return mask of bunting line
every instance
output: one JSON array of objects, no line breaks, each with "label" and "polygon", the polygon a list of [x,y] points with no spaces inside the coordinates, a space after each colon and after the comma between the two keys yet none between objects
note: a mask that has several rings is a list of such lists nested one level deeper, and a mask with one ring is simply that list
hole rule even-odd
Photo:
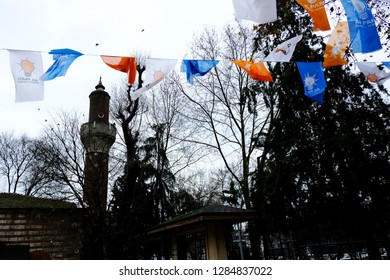
[{"label": "bunting line", "polygon": [[[302,78],[306,96],[322,104],[322,95],[326,87],[326,82],[323,78],[324,72],[324,67],[340,66],[346,64],[345,51],[350,41],[353,53],[368,53],[383,49],[381,44],[373,16],[369,6],[365,0],[340,0],[346,14],[347,22],[339,22],[332,32],[325,49],[323,62],[312,62],[290,61],[296,46],[302,39],[302,35],[295,36],[281,43],[264,58],[257,61],[248,61],[235,59],[225,60],[235,64],[243,69],[254,80],[273,82],[272,76],[264,62],[283,63],[296,63]],[[15,83],[16,94],[15,102],[37,101],[43,100],[44,90],[44,83],[58,77],[65,76],[75,59],[81,56],[99,56],[106,65],[118,71],[126,73],[128,78],[127,82],[130,86],[135,83],[137,72],[136,58],[132,56],[97,54],[84,54],[71,49],[56,49],[49,51],[41,51],[10,49],[0,48],[10,53],[10,64]],[[276,0],[232,0],[236,18],[240,20],[249,20],[262,24],[277,21],[277,9]],[[159,83],[177,63],[179,59],[147,58],[145,65],[145,70],[143,78],[145,86],[132,93],[131,97],[136,100],[143,93]],[[324,5],[325,0],[295,0],[298,4],[302,6],[313,20],[314,31],[326,31],[331,30]],[[384,68],[389,70],[390,61],[371,61],[355,61],[358,68],[367,78],[369,82],[382,85],[389,79],[390,75]],[[186,74],[187,82],[193,85],[195,77],[206,76],[221,60],[199,60],[182,58],[180,70]],[[42,52],[52,55],[53,63],[43,74]],[[382,63],[385,67],[378,68],[378,63]],[[313,90],[317,83],[321,83],[317,89]],[[382,0],[388,4],[390,0]]]}]

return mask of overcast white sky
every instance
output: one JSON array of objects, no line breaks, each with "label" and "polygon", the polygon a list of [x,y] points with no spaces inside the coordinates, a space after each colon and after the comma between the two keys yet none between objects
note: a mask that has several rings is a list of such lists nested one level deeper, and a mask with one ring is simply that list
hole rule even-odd
[{"label": "overcast white sky", "polygon": [[[232,0],[94,0],[1,0],[0,23],[0,132],[14,130],[17,134],[26,133],[31,136],[36,136],[49,116],[59,110],[77,110],[82,113],[88,114],[89,95],[101,76],[108,93],[114,84],[120,83],[126,75],[105,65],[98,55],[131,55],[135,52],[149,53],[151,58],[172,58],[176,59],[189,58],[189,46],[194,33],[203,30],[205,26],[222,26],[235,20]],[[44,72],[48,69],[53,62],[52,57],[48,53],[51,49],[70,48],[85,54],[76,59],[69,69],[66,76],[45,82],[45,96],[44,101],[19,103],[15,103],[15,85],[10,68],[9,53],[6,49],[29,50],[42,51]],[[371,54],[363,57],[375,61],[380,61]],[[388,80],[386,86],[390,84]]]},{"label": "overcast white sky", "polygon": [[[60,109],[69,110],[75,109],[87,115],[89,101],[88,97],[101,76],[108,92],[113,84],[122,82],[124,74],[108,67],[100,60],[99,54],[116,55],[129,55],[137,51],[149,53],[151,58],[192,58],[187,55],[192,36],[206,26],[222,26],[234,20],[234,12],[231,0],[198,0],[194,1],[184,0],[83,0],[36,0],[32,1],[22,0],[2,0],[0,14],[0,132],[14,130],[17,134],[25,133],[33,137],[38,133],[48,115]],[[66,76],[45,82],[45,97],[43,101],[19,103],[14,103],[15,95],[14,82],[10,68],[9,53],[6,49],[29,50],[42,51],[44,71],[54,62],[48,52],[60,48],[69,48],[87,54],[76,59],[69,69]]]}]

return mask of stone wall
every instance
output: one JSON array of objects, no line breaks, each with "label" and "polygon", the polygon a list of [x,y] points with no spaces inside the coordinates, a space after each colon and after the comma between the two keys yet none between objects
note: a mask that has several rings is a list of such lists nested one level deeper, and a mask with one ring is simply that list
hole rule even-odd
[{"label": "stone wall", "polygon": [[83,209],[69,208],[11,208],[7,209],[0,209],[0,259],[80,259],[80,253],[81,249]]}]

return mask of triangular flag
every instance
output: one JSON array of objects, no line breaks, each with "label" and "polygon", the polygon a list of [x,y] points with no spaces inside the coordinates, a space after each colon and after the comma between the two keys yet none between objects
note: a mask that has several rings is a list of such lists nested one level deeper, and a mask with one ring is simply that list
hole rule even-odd
[{"label": "triangular flag", "polygon": [[276,0],[233,0],[233,4],[235,13],[236,20],[250,20],[256,23],[260,24],[277,21],[277,13]]},{"label": "triangular flag", "polygon": [[390,74],[383,70],[379,69],[379,68],[375,62],[358,62],[357,65],[358,67],[366,77],[368,81],[372,83],[376,83],[382,85],[386,82],[386,80],[390,78]]},{"label": "triangular flag", "polygon": [[325,31],[330,30],[330,27],[328,19],[324,5],[324,0],[296,0],[309,14],[313,20],[314,30],[315,31]]},{"label": "triangular flag", "polygon": [[[382,64],[388,68],[389,70],[390,68],[390,62],[382,62]],[[389,1],[390,1],[390,0],[389,0]]]},{"label": "triangular flag", "polygon": [[173,69],[177,62],[177,59],[156,59],[150,58],[146,60],[145,65],[145,70],[142,75],[143,85],[149,84],[157,80],[161,80],[162,79]]},{"label": "triangular flag", "polygon": [[116,70],[127,73],[128,77],[128,84],[132,85],[133,84],[134,84],[137,72],[136,65],[136,58],[134,57],[111,56],[103,56],[102,54],[101,58],[107,65]]},{"label": "triangular flag", "polygon": [[14,50],[9,50],[10,56],[10,64],[15,84],[15,88],[16,92],[15,102],[19,102],[38,101],[43,100],[44,96],[44,82],[40,78],[43,73],[43,66],[41,52],[26,51]]},{"label": "triangular flag", "polygon": [[364,0],[340,0],[346,12],[350,34],[351,46],[354,53],[368,53],[376,51],[381,49],[382,47],[373,16],[371,11],[366,1]]},{"label": "triangular flag", "polygon": [[55,78],[61,76],[65,76],[68,69],[75,59],[82,55],[82,53],[69,49],[56,49],[50,51],[49,54],[52,54],[55,61],[51,66],[43,75],[41,79],[45,81],[54,79]]},{"label": "triangular flag", "polygon": [[142,75],[143,86],[135,91],[130,93],[131,100],[135,100],[140,97],[142,93],[150,89],[154,86],[158,84],[170,71],[176,65],[177,61],[176,59],[147,59],[145,65],[145,70]]},{"label": "triangular flag", "polygon": [[161,80],[162,82],[162,77],[161,79],[155,80],[155,81],[145,85],[138,89],[130,93],[131,100],[133,100],[133,101],[139,98],[142,94],[143,93],[150,89],[154,86],[158,84]]},{"label": "triangular flag", "polygon": [[296,62],[299,71],[304,87],[305,95],[309,97],[309,98],[322,104],[323,102],[323,94],[327,86],[324,73],[321,62]]},{"label": "triangular flag", "polygon": [[181,72],[185,72],[187,77],[187,81],[192,85],[194,81],[194,77],[203,76],[205,75],[219,63],[219,61],[217,60],[183,60],[181,66]]},{"label": "triangular flag", "polygon": [[273,82],[272,76],[262,61],[255,63],[253,61],[237,60],[233,60],[231,61],[240,67],[249,74],[250,77],[255,80],[259,80],[264,81]]},{"label": "triangular flag", "polygon": [[302,35],[301,35],[294,37],[278,45],[264,60],[264,61],[283,62],[289,62],[295,50],[297,43],[302,39]]},{"label": "triangular flag", "polygon": [[339,22],[335,28],[332,32],[330,37],[326,45],[326,50],[325,48],[323,67],[338,66],[346,64],[347,62],[345,55],[346,50],[350,42],[349,35],[348,22]]}]

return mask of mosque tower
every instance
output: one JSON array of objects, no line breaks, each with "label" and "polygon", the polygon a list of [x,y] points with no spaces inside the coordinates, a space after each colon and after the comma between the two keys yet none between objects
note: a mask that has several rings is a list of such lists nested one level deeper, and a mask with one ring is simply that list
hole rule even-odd
[{"label": "mosque tower", "polygon": [[85,159],[83,196],[84,200],[95,214],[99,214],[106,209],[107,204],[108,178],[108,163],[109,151],[115,140],[116,134],[116,130],[115,126],[109,123],[109,107],[110,97],[102,83],[100,78],[99,83],[89,96],[90,101],[89,114],[89,121],[81,125],[80,133],[81,139],[86,151]]}]

